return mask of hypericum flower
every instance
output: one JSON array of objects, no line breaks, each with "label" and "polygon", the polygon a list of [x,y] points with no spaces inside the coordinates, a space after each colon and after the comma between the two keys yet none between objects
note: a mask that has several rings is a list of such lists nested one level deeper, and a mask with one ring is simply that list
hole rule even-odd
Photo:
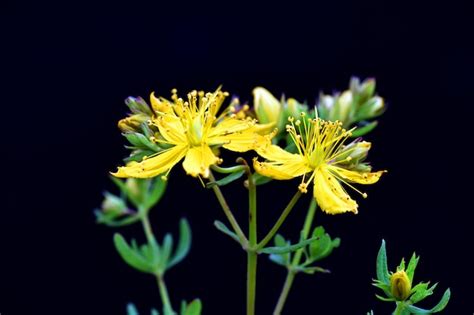
[{"label": "hypericum flower", "polygon": [[223,161],[213,152],[213,148],[221,146],[232,151],[243,152],[254,149],[260,136],[258,132],[264,131],[268,126],[257,124],[256,120],[249,118],[244,118],[235,114],[236,110],[234,106],[227,107],[221,114],[217,115],[222,104],[228,93],[218,90],[213,93],[208,93],[193,91],[188,93],[186,101],[178,97],[176,89],[172,89],[172,102],[162,98],[156,98],[152,92],[151,97],[151,104],[154,114],[148,123],[157,127],[159,131],[159,136],[151,137],[152,141],[163,144],[169,148],[145,158],[140,162],[132,162],[124,167],[119,167],[114,176],[119,177],[149,178],[162,174],[166,177],[175,164],[184,158],[183,166],[186,172],[194,177],[201,176],[205,178],[209,177],[209,167],[214,164],[218,164]]},{"label": "hypericum flower", "polygon": [[266,146],[262,146],[256,150],[260,155],[269,161],[261,162],[254,158],[254,167],[257,172],[265,176],[279,180],[285,180],[303,176],[298,190],[306,194],[308,185],[313,181],[314,185],[313,194],[321,209],[330,214],[336,214],[350,211],[357,213],[358,204],[348,194],[340,182],[345,184],[366,197],[367,195],[361,192],[349,183],[371,184],[376,183],[384,171],[375,172],[361,171],[356,168],[349,168],[348,163],[352,158],[349,150],[354,150],[358,146],[343,146],[344,141],[351,135],[351,131],[343,129],[340,122],[330,122],[317,118],[313,119],[306,117],[305,113],[301,113],[302,120],[296,120],[291,116],[289,120],[290,124],[286,126],[288,132],[296,146],[297,153],[291,153],[279,147],[268,142]]}]

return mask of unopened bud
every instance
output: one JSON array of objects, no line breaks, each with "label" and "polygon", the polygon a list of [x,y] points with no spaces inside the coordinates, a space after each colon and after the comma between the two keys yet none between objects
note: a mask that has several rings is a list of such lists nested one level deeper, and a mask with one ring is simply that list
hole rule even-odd
[{"label": "unopened bud", "polygon": [[269,91],[262,87],[257,87],[253,90],[254,100],[254,106],[257,117],[260,123],[273,123],[278,124],[281,112],[282,112],[282,105]]},{"label": "unopened bud", "polygon": [[151,115],[152,113],[150,108],[143,98],[139,97],[135,98],[136,97],[128,97],[125,101],[126,105],[128,106],[132,113],[137,114],[142,113],[147,115]]},{"label": "unopened bud", "polygon": [[397,300],[402,301],[406,300],[410,295],[411,289],[411,283],[405,271],[401,270],[391,275],[390,280],[391,293]]},{"label": "unopened bud", "polygon": [[105,199],[103,200],[101,208],[103,212],[112,213],[116,215],[118,215],[125,214],[127,211],[127,207],[125,201],[120,198],[119,197],[112,194],[106,192],[105,195]]},{"label": "unopened bud", "polygon": [[143,114],[134,114],[119,121],[118,124],[119,129],[123,132],[132,132],[139,131],[140,129],[140,125],[145,122],[149,120],[149,117]]}]

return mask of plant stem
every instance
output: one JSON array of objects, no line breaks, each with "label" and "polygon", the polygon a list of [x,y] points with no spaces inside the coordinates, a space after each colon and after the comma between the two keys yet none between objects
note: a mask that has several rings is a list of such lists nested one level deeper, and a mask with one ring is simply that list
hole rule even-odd
[{"label": "plant stem", "polygon": [[289,270],[282,290],[273,314],[276,315],[280,315],[282,311],[293,282],[296,274],[294,271]]},{"label": "plant stem", "polygon": [[[236,233],[239,238],[241,244],[245,247],[248,243],[247,239],[235,218],[232,213],[218,185],[213,185],[212,188],[221,206],[221,207],[225,214],[235,233]],[[215,179],[211,171],[208,178],[212,181],[215,181]]]},{"label": "plant stem", "polygon": [[257,205],[256,188],[255,183],[250,172],[248,172],[249,206],[249,247],[247,250],[247,315],[255,315],[256,286],[257,260],[257,253],[255,247],[257,244]]},{"label": "plant stem", "polygon": [[172,308],[168,293],[168,292],[163,276],[157,275],[156,276],[157,281],[159,288],[160,294],[163,305],[164,313],[164,315],[172,315],[176,314]]},{"label": "plant stem", "polygon": [[286,207],[281,214],[277,221],[272,228],[260,243],[258,244],[256,249],[257,251],[261,249],[272,240],[272,239],[283,223],[301,196],[302,195],[300,191],[298,190],[292,198]]},{"label": "plant stem", "polygon": [[142,215],[141,216],[141,220],[144,230],[148,243],[156,242],[151,226],[148,216],[145,211],[141,211]]},{"label": "plant stem", "polygon": [[[296,275],[295,268],[299,265],[302,255],[304,252],[304,248],[300,248],[302,249],[297,250],[294,256],[291,264],[288,268],[288,273],[284,285],[273,314],[276,315],[280,315],[284,306],[295,277]],[[302,231],[301,232],[301,239],[307,239],[313,222],[317,206],[316,202],[313,197],[306,216]]]},{"label": "plant stem", "polygon": [[[163,274],[155,274],[164,311],[164,315],[172,315],[176,314],[172,308],[169,297],[168,291],[165,283],[163,278]],[[147,211],[141,211],[142,215],[141,216],[141,220],[147,240],[149,244],[156,243],[156,240],[152,230]]]}]

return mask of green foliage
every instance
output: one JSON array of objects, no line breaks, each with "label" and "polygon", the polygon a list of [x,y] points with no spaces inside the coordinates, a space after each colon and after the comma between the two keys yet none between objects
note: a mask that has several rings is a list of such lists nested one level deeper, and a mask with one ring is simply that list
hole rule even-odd
[{"label": "green foliage", "polygon": [[414,252],[407,266],[403,258],[397,268],[397,273],[406,273],[405,279],[409,282],[407,285],[407,293],[406,298],[400,298],[393,294],[394,289],[391,285],[398,285],[392,283],[393,273],[389,273],[388,269],[386,248],[385,241],[383,240],[377,256],[376,270],[377,277],[374,281],[374,286],[383,290],[385,296],[376,295],[377,298],[383,301],[390,302],[396,302],[396,310],[394,314],[404,314],[408,315],[413,314],[430,314],[440,312],[447,306],[450,298],[450,289],[447,289],[439,302],[432,309],[424,309],[413,305],[433,294],[437,284],[429,286],[429,282],[421,282],[414,286],[412,285],[416,268],[420,259]]},{"label": "green foliage", "polygon": [[[313,274],[317,272],[328,273],[329,270],[313,265],[315,263],[329,256],[335,248],[339,247],[340,243],[340,239],[338,238],[332,239],[322,226],[318,226],[313,231],[310,238],[301,241],[293,246],[290,241],[285,239],[282,235],[278,234],[274,237],[275,246],[266,248],[261,251],[264,253],[271,254],[269,257],[271,261],[275,263],[291,269],[297,272],[303,272],[307,274]],[[304,249],[305,261],[296,266],[292,266],[291,262],[292,256],[290,253],[299,249]]]},{"label": "green foliage", "polygon": [[169,269],[184,259],[190,250],[191,242],[191,233],[188,222],[184,219],[180,220],[180,235],[178,245],[173,254],[173,238],[171,234],[166,234],[161,245],[153,238],[146,244],[138,246],[134,240],[128,243],[121,234],[117,233],[114,236],[114,243],[118,252],[124,261],[130,266],[139,271],[156,275],[163,275],[165,271]]},{"label": "green foliage", "polygon": [[[114,177],[110,177],[112,181],[119,189],[120,195],[115,195],[109,192],[104,192],[104,199],[102,203],[101,209],[96,209],[95,212],[97,223],[104,224],[113,227],[118,227],[128,225],[140,221],[143,216],[147,215],[148,211],[158,203],[166,191],[167,182],[158,177],[151,179],[132,179],[122,180]],[[128,203],[135,208],[129,207]]]}]

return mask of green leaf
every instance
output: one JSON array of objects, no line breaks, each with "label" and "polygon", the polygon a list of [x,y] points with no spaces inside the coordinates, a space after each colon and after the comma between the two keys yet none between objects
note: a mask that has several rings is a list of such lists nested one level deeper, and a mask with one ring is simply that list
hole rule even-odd
[{"label": "green leaf", "polygon": [[212,182],[210,182],[206,184],[206,188],[211,188],[216,185],[219,186],[224,186],[233,182],[238,179],[242,177],[242,176],[245,172],[244,170],[240,170],[240,171],[235,172],[228,175],[219,180]]},{"label": "green leaf", "polygon": [[266,177],[258,173],[254,173],[252,176],[256,186],[257,185],[262,185],[267,183],[273,180],[271,179],[273,178]]},{"label": "green leaf", "polygon": [[191,247],[192,237],[191,230],[188,222],[186,219],[182,218],[180,222],[179,243],[173,256],[170,260],[168,264],[167,268],[170,268],[182,261],[188,254]]},{"label": "green leaf", "polygon": [[127,303],[127,315],[139,315],[138,311],[133,303],[129,303],[128,305]]},{"label": "green leaf", "polygon": [[411,314],[431,314],[433,313],[429,310],[428,310],[411,305],[409,305],[408,304],[407,309],[410,313]]},{"label": "green leaf", "polygon": [[188,305],[184,314],[182,315],[200,315],[202,310],[202,304],[200,300],[199,299],[195,299]]},{"label": "green leaf", "polygon": [[323,268],[315,266],[311,267],[305,267],[298,270],[300,270],[305,273],[308,274],[314,274],[315,272],[326,273],[330,273],[330,270]]},{"label": "green leaf", "polygon": [[233,232],[223,223],[221,221],[215,220],[214,222],[214,226],[220,231],[229,236],[236,241],[240,243],[240,241],[237,235]]},{"label": "green leaf", "polygon": [[162,244],[161,251],[159,259],[159,266],[160,270],[166,270],[167,268],[169,258],[170,258],[173,246],[173,238],[171,234],[167,233],[164,238]]},{"label": "green leaf", "polygon": [[159,315],[159,312],[155,309],[151,309],[151,315]]},{"label": "green leaf", "polygon": [[318,239],[317,237],[312,237],[312,238],[302,241],[294,245],[289,245],[281,247],[276,246],[274,247],[268,247],[264,248],[259,251],[260,253],[271,254],[284,254],[286,253],[295,251],[305,246]]},{"label": "green leaf", "polygon": [[413,253],[413,254],[408,264],[406,271],[408,278],[412,284],[415,272],[415,270],[416,268],[420,257],[418,256],[417,258],[416,253]]},{"label": "green leaf", "polygon": [[389,284],[389,275],[387,261],[386,248],[385,241],[383,240],[377,256],[376,269],[377,279],[382,282],[386,284]]},{"label": "green leaf", "polygon": [[114,243],[117,250],[120,255],[125,262],[132,267],[142,272],[149,273],[153,273],[153,268],[147,260],[139,253],[138,253],[136,249],[132,249],[125,240],[119,233],[115,233],[114,238]]},{"label": "green leaf", "polygon": [[124,133],[123,136],[136,148],[140,149],[145,148],[150,150],[156,152],[160,151],[160,149],[156,144],[151,141],[144,135],[140,133],[136,133],[132,132],[130,133]]},{"label": "green leaf", "polygon": [[376,127],[378,123],[377,121],[373,121],[373,122],[367,124],[363,126],[359,127],[353,131],[352,132],[352,137],[355,138],[363,136],[370,132]]},{"label": "green leaf", "polygon": [[338,238],[331,240],[331,237],[327,234],[322,226],[317,226],[313,232],[312,236],[318,238],[317,240],[311,243],[309,247],[310,251],[310,261],[312,262],[320,260],[328,256],[332,253],[333,249],[340,245],[340,239]]},{"label": "green leaf", "polygon": [[436,313],[442,311],[447,305],[449,301],[451,296],[451,292],[449,288],[444,292],[444,293],[441,299],[436,306],[435,306],[430,310],[432,313]]},{"label": "green leaf", "polygon": [[162,180],[161,177],[157,176],[152,181],[150,190],[147,192],[143,205],[146,209],[149,209],[153,207],[162,197],[165,191],[167,186],[167,182],[166,180]]},{"label": "green leaf", "polygon": [[430,283],[424,282],[422,282],[418,284],[412,289],[412,294],[410,298],[410,301],[414,304],[420,301],[433,294],[434,289],[436,288],[437,284],[434,284],[432,287],[428,288],[429,284]]},{"label": "green leaf", "polygon": [[[288,266],[290,263],[291,254],[289,253],[286,253],[282,254],[271,254],[269,257],[270,260],[277,264],[284,266]],[[276,247],[283,247],[287,246],[291,244],[289,241],[285,240],[283,236],[279,234],[276,234],[274,238],[274,242]]]},{"label": "green leaf", "polygon": [[376,296],[379,300],[387,302],[390,302],[395,301],[395,298],[391,297],[383,297],[379,295],[376,294]]}]

